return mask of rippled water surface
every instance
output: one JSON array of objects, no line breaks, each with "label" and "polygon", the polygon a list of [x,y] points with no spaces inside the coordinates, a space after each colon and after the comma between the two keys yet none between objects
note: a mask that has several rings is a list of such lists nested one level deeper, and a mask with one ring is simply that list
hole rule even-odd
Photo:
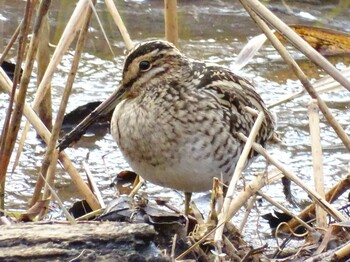
[{"label": "rippled water surface", "polygon": [[[179,1],[179,25],[180,47],[183,52],[193,58],[209,60],[232,68],[236,56],[250,37],[261,33],[237,1],[194,1]],[[116,57],[110,52],[95,18],[92,22],[86,47],[81,62],[67,111],[91,101],[103,100],[116,88],[121,77],[124,47],[122,40],[103,3],[99,1],[97,9]],[[268,151],[289,167],[309,185],[313,184],[307,112],[307,107],[310,100],[309,96],[305,96],[273,108],[278,117],[278,131],[283,143],[268,146]],[[89,152],[88,164],[106,201],[111,199],[114,192],[108,187],[117,172],[129,168],[110,135],[86,136],[76,149],[65,150],[83,175],[82,162]],[[254,83],[267,104],[271,103],[303,88],[272,47],[267,43],[259,53],[240,73]],[[6,188],[6,206],[9,211],[26,210],[26,205],[32,194],[45,149],[44,145],[36,136],[35,131],[31,130],[28,137],[20,163],[14,173],[8,173]],[[348,32],[350,28],[348,21],[350,10],[337,2],[325,4],[310,4],[291,2],[289,11],[278,0],[268,5],[285,22],[324,26]],[[117,1],[116,3],[133,40],[137,42],[150,38],[163,37],[163,1]],[[322,116],[321,131],[324,161],[324,172],[326,176],[326,189],[330,187],[346,175],[350,155]],[[17,0],[8,1],[0,0],[0,50],[3,50],[23,15],[24,2]],[[54,1],[50,12],[51,38],[52,44],[56,44],[74,7],[71,1]],[[328,101],[335,116],[349,134],[349,105],[350,97],[348,91],[337,91],[322,96]],[[68,53],[63,59],[52,81],[54,109],[56,113],[73,56]],[[68,208],[79,196],[68,175],[59,167],[56,185],[59,195]],[[247,233],[254,236],[257,229],[261,232],[268,232],[268,225],[255,214],[263,214],[273,209],[268,203],[262,202],[262,206],[253,211]],[[168,197],[175,206],[182,202],[182,194],[169,189],[147,184],[146,191],[153,197]],[[289,48],[299,64],[313,81],[321,77],[324,73],[289,46]],[[264,189],[273,198],[287,205],[279,182]],[[207,212],[210,193],[198,193],[193,197],[200,209]],[[265,163],[260,157],[245,173],[248,182],[253,171],[262,171],[265,167]],[[342,69],[349,65],[349,57],[337,56],[329,59],[337,68]],[[0,92],[0,118],[2,126],[8,101],[8,95]],[[29,90],[28,101],[32,101],[35,88],[35,77],[33,77]],[[301,198],[307,198],[306,194],[293,185],[293,194]],[[60,211],[54,208],[50,215],[57,218],[61,216]],[[12,50],[10,54],[11,61],[15,61],[16,50]],[[241,219],[238,215],[233,221],[238,224]]]}]

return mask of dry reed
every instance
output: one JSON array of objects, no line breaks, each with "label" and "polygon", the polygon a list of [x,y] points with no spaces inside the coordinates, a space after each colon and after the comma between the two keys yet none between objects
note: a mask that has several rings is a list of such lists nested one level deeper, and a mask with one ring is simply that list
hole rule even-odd
[{"label": "dry reed", "polygon": [[[323,198],[325,198],[324,183],[323,165],[322,154],[322,150],[320,134],[320,129],[319,111],[318,106],[316,100],[312,100],[309,105],[308,109],[309,121],[310,133],[312,154],[313,168],[313,172],[316,192]],[[320,206],[316,205],[316,223],[317,227],[322,228],[327,228],[327,214]]]},{"label": "dry reed", "polygon": [[119,13],[113,1],[114,0],[105,0],[105,3],[110,13],[114,20],[114,21],[118,28],[123,39],[127,49],[130,50],[134,45],[125,26]]},{"label": "dry reed", "polygon": [[[32,16],[34,5],[33,7],[32,2],[28,1],[26,7],[24,18],[19,39],[19,46],[17,56],[17,64],[15,70],[15,74],[11,92],[10,101],[1,135],[0,160],[0,208],[4,210],[5,180],[8,166],[20,126],[20,123],[23,111],[23,105],[25,100],[27,88],[29,82],[31,71],[33,64],[33,60],[30,55],[28,55],[23,74],[19,90],[17,91],[18,100],[12,113],[12,109],[16,90],[20,75],[21,64],[24,58],[27,42],[27,37],[29,32],[30,22]],[[31,45],[32,49],[31,50],[35,49],[35,45]],[[34,41],[32,38],[32,44]]]},{"label": "dry reed", "polygon": [[[350,139],[344,130],[341,126],[336,120],[327,106],[317,93],[304,73],[282,44],[272,32],[265,22],[252,10],[250,6],[245,3],[245,1],[241,1],[242,4],[246,9],[250,15],[266,35],[276,49],[287,64],[293,71],[299,79],[309,94],[312,98],[317,100],[320,109],[327,120],[344,144],[350,151]],[[336,75],[340,74],[341,75],[341,79],[345,79],[347,82],[347,79],[343,77],[340,72],[331,65],[329,65],[335,69],[330,71],[336,71]],[[276,24],[280,24],[285,25],[284,23],[274,16],[274,20]],[[329,62],[327,61],[327,66],[321,62],[321,66],[324,70],[328,66]],[[292,35],[294,36],[297,34],[292,31]],[[269,15],[269,9],[265,12]],[[321,55],[317,54],[316,57],[320,56],[324,59]],[[302,40],[305,45],[309,45]],[[264,20],[267,20],[267,17],[264,17]],[[296,38],[298,39],[301,37],[297,36]],[[263,10],[267,9],[264,6]],[[334,75],[331,76],[335,77]]]},{"label": "dry reed", "polygon": [[164,10],[165,30],[165,36],[168,41],[173,43],[176,46],[178,46],[178,31],[177,10],[177,0],[164,0],[165,10]]},{"label": "dry reed", "polygon": [[[65,153],[58,153],[55,148],[64,113],[77,69],[84,44],[91,14],[91,8],[88,8],[90,0],[80,0],[62,36],[39,86],[32,109],[24,102],[25,94],[32,68],[38,42],[38,35],[36,30],[41,26],[35,28],[28,53],[20,90],[14,99],[18,108],[18,117],[22,109],[28,119],[48,145],[44,158],[40,176],[38,180],[31,204],[35,203],[39,197],[46,175],[48,182],[42,199],[48,199],[50,191],[58,201],[60,200],[51,187],[56,169],[57,157],[62,162],[64,167],[69,174],[79,190],[92,208],[96,210],[105,205],[100,194],[94,195],[78,173]],[[336,186],[325,195],[308,187],[276,159],[269,154],[259,145],[254,143],[256,134],[264,118],[263,113],[259,113],[257,120],[248,138],[242,134],[238,134],[239,138],[246,143],[244,149],[238,162],[220,213],[217,227],[195,244],[197,246],[216,230],[214,240],[218,243],[225,241],[222,234],[225,223],[253,196],[259,194],[278,208],[294,217],[295,223],[300,223],[310,231],[315,230],[302,221],[303,216],[297,217],[281,205],[264,194],[260,190],[266,183],[266,179],[261,175],[257,176],[237,197],[233,197],[236,190],[236,185],[245,165],[247,157],[252,148],[266,158],[267,162],[271,163],[281,170],[284,175],[293,181],[312,197],[315,203],[319,205],[323,213],[318,221],[319,226],[326,227],[325,213],[327,213],[339,221],[345,221],[345,217],[325,200],[332,200],[343,192]],[[350,82],[325,59],[309,46],[287,26],[256,0],[240,0],[248,12],[298,77],[311,97],[316,100],[319,107],[329,123],[341,139],[346,147],[350,150],[350,139],[332,115],[328,108],[302,71],[283,46],[274,35],[264,21],[266,21],[278,30],[294,45],[318,65],[326,71],[350,91]],[[77,44],[74,58],[52,134],[47,129],[32,110],[37,109],[43,98],[48,92],[52,76],[58,64],[79,30],[81,30]],[[322,174],[322,149],[320,144],[318,115],[314,113],[317,105],[313,103],[310,115],[310,126],[315,174]],[[178,41],[176,6],[176,0],[165,0],[165,30],[167,39],[177,45]],[[127,48],[131,49],[133,44],[117,9],[112,0],[105,0],[106,5],[119,29]],[[0,80],[1,86],[6,86],[7,92],[11,92],[10,82],[0,68]],[[24,28],[28,28],[29,24],[27,19],[30,15],[26,13],[21,33],[22,39],[27,33]],[[337,255],[340,259],[349,253],[349,244],[339,251]],[[339,183],[343,189],[349,186],[350,182],[349,176]],[[274,179],[280,178],[281,174],[277,174],[267,180],[270,184]],[[320,177],[314,180],[320,183],[322,188],[324,178]],[[0,153],[6,152],[10,146],[3,147],[3,141]],[[43,19],[45,12],[39,12],[38,20]],[[88,168],[84,163],[88,178],[92,178]],[[22,47],[18,54],[19,61],[24,52]],[[19,130],[19,119],[12,125]],[[313,204],[304,212],[312,212],[314,208]],[[13,86],[18,82],[18,68],[16,75]],[[42,0],[40,8],[50,2]],[[250,206],[254,205],[254,198],[250,199]],[[0,171],[0,180],[6,176]],[[0,196],[3,189],[0,184]],[[244,228],[244,220],[240,228]],[[217,248],[221,251],[220,243]],[[16,39],[16,32],[12,38]],[[96,192],[98,187],[94,186]],[[301,94],[297,93],[293,97]]]}]

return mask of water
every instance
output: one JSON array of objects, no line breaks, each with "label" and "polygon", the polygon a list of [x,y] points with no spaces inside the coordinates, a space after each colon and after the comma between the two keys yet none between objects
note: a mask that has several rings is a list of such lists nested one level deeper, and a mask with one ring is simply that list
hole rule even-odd
[{"label": "water", "polygon": [[[237,1],[185,1],[179,3],[179,33],[181,50],[190,57],[207,60],[233,68],[234,59],[250,37],[261,33]],[[97,4],[97,9],[116,57],[112,55],[104,39],[96,19],[92,20],[88,39],[71,96],[67,111],[71,111],[78,106],[92,101],[103,100],[116,88],[120,79],[123,60],[124,45],[118,32],[102,1]],[[307,107],[310,100],[308,94],[272,109],[278,116],[278,132],[283,142],[276,145],[269,145],[268,151],[291,169],[308,185],[313,184],[307,113]],[[113,197],[113,190],[109,188],[109,184],[117,173],[128,168],[110,134],[84,138],[78,149],[66,149],[67,153],[83,176],[82,161],[86,160],[90,169],[93,174],[106,202]],[[272,47],[267,43],[259,53],[240,73],[254,83],[267,104],[271,103],[303,88]],[[8,173],[6,188],[6,208],[11,211],[24,211],[27,207],[27,203],[32,195],[37,175],[40,169],[45,147],[41,141],[37,139],[34,130],[30,130],[20,163],[13,174]],[[163,37],[163,1],[117,1],[116,3],[133,40],[137,42],[153,37]],[[288,13],[286,8],[277,1],[269,5],[285,22],[324,26],[349,32],[350,28],[348,21],[350,10],[327,1],[327,5],[315,5],[304,3],[294,3],[292,7],[293,14]],[[350,155],[322,116],[321,133],[323,149],[324,170],[327,189],[346,175]],[[24,1],[0,1],[2,8],[0,12],[0,50],[3,50],[11,35],[23,15]],[[70,1],[54,1],[50,11],[51,43],[56,45],[74,6]],[[337,102],[350,100],[348,91],[337,91],[323,96],[328,101],[333,101],[332,112],[349,134],[349,105]],[[67,174],[59,167],[55,187],[67,208],[80,197]],[[254,235],[269,232],[268,225],[258,216],[274,209],[265,201],[252,212],[246,231],[247,238],[257,239]],[[56,113],[73,56],[67,54],[63,59],[53,79],[53,104]],[[183,200],[182,194],[169,189],[147,184],[146,190],[152,198],[159,197],[171,199],[171,203],[178,207]],[[289,46],[290,51],[312,81],[326,74]],[[276,183],[267,187],[263,190],[276,200],[290,208],[283,195],[280,183]],[[209,193],[194,194],[194,200],[203,212],[208,213]],[[251,180],[253,171],[262,171],[265,167],[265,162],[260,158],[245,172],[247,181]],[[330,57],[331,62],[340,69],[349,65],[349,56]],[[2,126],[8,101],[8,95],[0,92],[0,117]],[[35,76],[29,87],[28,102],[32,101],[35,90]],[[306,200],[307,195],[297,187],[293,186],[293,194]],[[50,215],[54,218],[63,218],[60,210],[54,207]],[[232,220],[239,225],[242,212]],[[14,61],[16,51],[12,50],[9,57]],[[261,243],[255,239],[254,244]]]}]

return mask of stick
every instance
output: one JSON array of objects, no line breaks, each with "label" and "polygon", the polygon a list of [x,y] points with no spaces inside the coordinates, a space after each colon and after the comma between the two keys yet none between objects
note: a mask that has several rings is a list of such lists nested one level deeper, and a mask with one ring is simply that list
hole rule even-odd
[{"label": "stick", "polygon": [[335,252],[333,257],[335,260],[333,261],[339,261],[344,258],[348,256],[349,256],[350,252],[350,243],[349,243],[343,247]]},{"label": "stick", "polygon": [[112,15],[113,19],[117,26],[120,32],[125,43],[127,49],[130,50],[132,49],[134,45],[125,26],[117,9],[113,1],[114,0],[105,0],[106,5],[111,15]]},{"label": "stick", "polygon": [[316,230],[310,226],[297,216],[295,215],[282,205],[272,199],[272,198],[260,191],[258,191],[258,194],[261,196],[273,205],[280,209],[281,210],[285,213],[289,215],[295,219],[308,230],[308,231],[313,232]]},{"label": "stick", "polygon": [[[83,196],[89,204],[93,210],[100,208],[99,204],[96,198],[89,189],[81,177],[78,172],[74,167],[70,159],[64,152],[60,152],[59,158],[65,169],[70,175],[78,190]],[[24,103],[24,114],[36,130],[42,139],[48,144],[51,134],[47,129],[30,106],[26,103]],[[6,90],[6,92],[11,93],[11,81],[1,67],[0,69],[0,86],[3,86]],[[15,101],[17,101],[17,97],[15,95]]]},{"label": "stick", "polygon": [[[37,183],[35,192],[36,194],[40,193],[43,182],[41,178],[47,176],[47,180],[51,186],[54,180],[56,168],[58,154],[57,153],[56,146],[59,135],[61,129],[65,111],[72,88],[75,77],[79,64],[84,45],[86,40],[86,36],[91,16],[91,8],[89,8],[85,14],[85,19],[82,30],[81,29],[79,38],[77,42],[76,49],[69,74],[61,101],[56,119],[52,133],[43,162],[42,166],[41,171],[42,176],[39,177]],[[49,192],[46,184],[42,198],[45,199],[49,198]],[[32,205],[35,200],[33,195]],[[37,198],[40,195],[36,195]]]},{"label": "stick", "polygon": [[350,91],[350,83],[330,62],[321,55],[305,41],[297,34],[287,25],[283,22],[275,15],[257,0],[241,0],[241,2],[244,2],[250,6],[252,10],[258,14],[262,18],[269,23],[279,31],[283,37],[287,40],[308,57],[309,59],[322,68],[330,75],[347,89]]},{"label": "stick", "polygon": [[177,10],[177,0],[164,0],[165,10],[164,14],[165,22],[165,34],[167,41],[171,42],[176,46],[178,46],[178,31]]},{"label": "stick", "polygon": [[246,208],[246,211],[243,216],[240,224],[238,228],[239,233],[242,234],[244,228],[252,209],[254,206],[256,199],[256,195],[253,195],[249,200],[248,204]]},{"label": "stick", "polygon": [[[0,156],[0,208],[4,210],[5,181],[7,170],[11,155],[13,151],[20,126],[21,119],[23,112],[23,104],[25,100],[28,85],[33,64],[33,52],[29,53],[35,49],[35,46],[31,45],[28,54],[20,87],[17,94],[19,103],[16,103],[15,108],[12,113],[12,109],[17,86],[19,80],[21,64],[24,57],[27,44],[27,38],[29,31],[32,14],[34,6],[31,5],[34,3],[27,1],[24,18],[21,29],[21,34],[19,38],[19,44],[17,56],[17,63],[15,71],[14,81],[12,85],[12,90],[9,92],[11,95],[9,104],[1,135]],[[34,36],[31,43],[35,42]]]},{"label": "stick", "polygon": [[[308,108],[310,132],[311,146],[312,151],[313,169],[314,179],[316,192],[323,198],[325,198],[324,183],[323,167],[322,154],[322,150],[320,137],[319,118],[319,110],[317,105],[317,101],[312,100]],[[318,205],[316,205],[316,225],[321,228],[327,228],[327,215],[325,211]]]},{"label": "stick", "polygon": [[0,59],[0,65],[2,64],[6,57],[9,52],[10,51],[18,36],[23,22],[23,19],[16,29],[9,42],[2,53]]},{"label": "stick", "polygon": [[[48,65],[50,61],[49,34],[49,29],[48,14],[44,14],[43,21],[38,32],[40,40],[38,46],[38,50],[36,54],[38,66],[37,85],[39,86],[42,79],[44,75]],[[52,109],[51,88],[51,84],[49,84],[48,89],[46,93],[44,98],[40,104],[38,108],[38,113],[40,118],[50,131],[52,128]],[[49,6],[46,7],[49,8]]]},{"label": "stick", "polygon": [[264,21],[259,18],[246,4],[243,0],[241,2],[251,16],[263,31],[279,53],[285,61],[292,69],[299,79],[309,94],[313,99],[317,99],[319,107],[325,117],[334,130],[342,141],[346,147],[350,152],[350,138],[338,122],[336,121],[331,112],[315,90],[303,72],[298,65],[277,38],[271,31]]},{"label": "stick", "polygon": [[218,243],[222,241],[222,235],[225,223],[225,221],[228,221],[231,217],[228,212],[232,213],[230,209],[234,198],[233,197],[235,191],[236,185],[243,170],[245,166],[248,155],[250,153],[252,144],[255,140],[257,134],[264,119],[264,112],[259,112],[258,116],[250,133],[249,138],[246,142],[243,150],[238,161],[233,175],[230,182],[224,202],[223,207],[218,217],[219,219],[218,224],[223,224],[215,233],[214,241]]},{"label": "stick", "polygon": [[[339,211],[322,198],[319,194],[312,189],[306,186],[306,184],[295,175],[292,172],[288,171],[286,167],[276,159],[269,154],[262,146],[257,143],[253,143],[252,148],[257,152],[263,156],[267,161],[275,166],[282,171],[284,175],[295,183],[302,188],[305,192],[309,194],[311,198],[330,214],[335,220],[340,221],[342,222],[347,220]],[[242,133],[238,133],[238,138],[240,138],[243,142],[247,142],[248,138],[244,135]]]}]

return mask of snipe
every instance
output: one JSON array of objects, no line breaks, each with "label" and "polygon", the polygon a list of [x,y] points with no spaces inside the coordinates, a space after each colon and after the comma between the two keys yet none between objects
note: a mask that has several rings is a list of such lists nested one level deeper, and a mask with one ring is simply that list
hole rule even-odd
[{"label": "snipe", "polygon": [[[141,43],[131,50],[126,57],[120,86],[114,93],[62,140],[59,146],[61,151],[72,142],[81,136],[97,117],[110,111],[114,110],[111,122],[111,132],[125,158],[134,171],[145,179],[153,183],[186,192],[186,205],[192,192],[205,191],[211,189],[213,177],[223,178],[228,181],[233,172],[244,145],[236,136],[237,131],[248,136],[256,118],[249,108],[264,112],[265,118],[258,135],[256,141],[264,146],[275,129],[275,122],[273,116],[267,109],[261,97],[255,90],[251,83],[231,72],[228,68],[191,59],[182,54],[176,47],[165,41],[157,40]],[[255,156],[254,152],[250,153],[250,161]]]}]

